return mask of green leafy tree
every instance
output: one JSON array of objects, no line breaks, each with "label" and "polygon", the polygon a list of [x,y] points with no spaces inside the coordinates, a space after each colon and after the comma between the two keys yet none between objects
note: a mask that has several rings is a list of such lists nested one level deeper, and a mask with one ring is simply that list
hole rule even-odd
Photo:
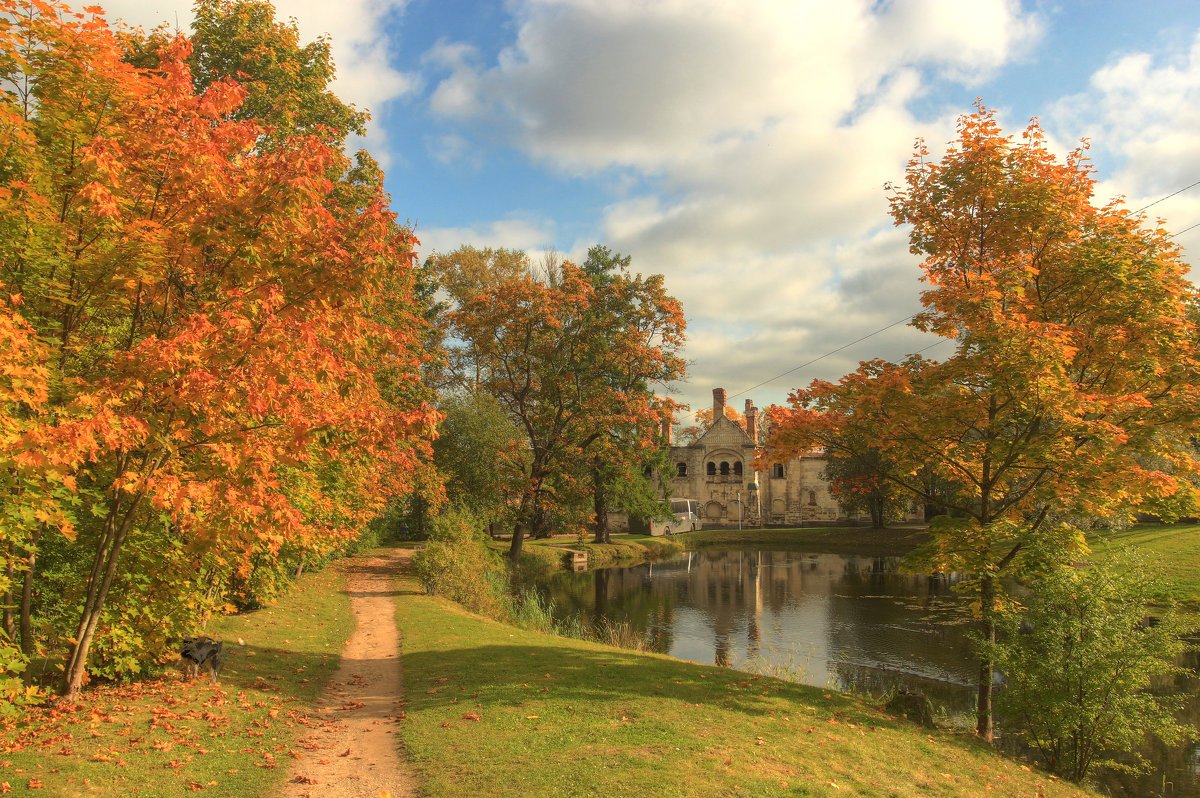
[{"label": "green leafy tree", "polygon": [[468,510],[488,525],[511,523],[522,489],[522,477],[526,473],[528,456],[523,435],[496,398],[483,391],[455,393],[444,399],[439,408],[444,417],[439,426],[439,436],[434,443],[434,462],[444,478],[448,503]]},{"label": "green leafy tree", "polygon": [[[1176,662],[1186,646],[1181,637],[1187,629],[1173,611],[1155,605],[1154,581],[1146,578],[1147,564],[1127,554],[1121,559],[1092,563],[1082,568],[1056,567],[1040,575],[1023,611],[1004,616],[1002,643],[996,646],[996,665],[1006,678],[997,700],[999,714],[1021,734],[1047,770],[1079,782],[1097,768],[1136,769],[1145,763],[1136,751],[1150,734],[1173,746],[1195,731],[1175,721],[1178,700],[1151,692],[1153,680],[1183,672]],[[1114,751],[1127,754],[1126,758],[1113,758]],[[1145,621],[1152,613],[1157,617],[1153,624]]]},{"label": "green leafy tree", "polygon": [[831,491],[842,507],[849,512],[867,512],[871,519],[872,528],[884,529],[888,521],[903,518],[903,509],[912,499],[912,494],[887,479],[889,468],[878,448],[867,444],[845,446],[840,448],[826,447],[826,463],[823,476],[830,482]]},{"label": "green leafy tree", "polygon": [[[590,274],[569,262],[550,262],[535,277],[521,253],[466,248],[442,257],[444,284],[451,299],[449,360],[461,384],[492,394],[523,433],[527,454],[510,555],[518,559],[526,533],[539,538],[573,514],[581,496],[587,496],[594,458],[624,458],[643,464],[649,447],[657,446],[657,436],[620,437],[629,430],[657,430],[674,406],[647,389],[681,377],[685,365],[679,355],[685,324],[679,302],[667,294],[661,275]],[[607,447],[616,438],[623,445]]]},{"label": "green leafy tree", "polygon": [[[589,453],[593,539],[597,543],[610,543],[609,510],[614,508],[636,517],[655,518],[664,516],[668,510],[664,497],[668,495],[666,452],[660,447],[661,425],[654,417],[637,416],[614,419],[610,427],[602,431],[590,442]],[[655,287],[639,276],[631,279],[627,274],[632,258],[612,251],[606,245],[598,244],[590,247],[581,269],[596,288],[592,324],[598,329],[608,329],[613,337],[622,327],[635,326],[651,341],[666,318],[654,309]],[[620,368],[609,371],[608,381],[611,388],[623,395],[639,395],[652,402],[654,397],[651,378],[663,383],[664,374],[652,375],[636,368]],[[631,452],[642,453],[640,458],[628,456]]]},{"label": "green leafy tree", "polygon": [[234,119],[255,120],[268,127],[268,140],[280,135],[315,135],[338,147],[349,134],[363,135],[369,114],[341,101],[329,88],[335,74],[329,39],[324,37],[302,44],[296,20],[277,22],[275,7],[267,0],[199,0],[194,4],[192,75],[198,94],[220,80],[234,80],[247,91],[244,101],[230,114]]}]

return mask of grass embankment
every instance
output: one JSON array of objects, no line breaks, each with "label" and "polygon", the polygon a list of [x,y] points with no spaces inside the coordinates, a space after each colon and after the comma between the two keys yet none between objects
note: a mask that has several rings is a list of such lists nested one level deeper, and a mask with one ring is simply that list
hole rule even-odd
[{"label": "grass embankment", "polygon": [[1102,530],[1089,533],[1088,541],[1097,557],[1112,556],[1123,548],[1132,548],[1147,559],[1148,574],[1163,582],[1162,599],[1176,602],[1190,613],[1200,613],[1200,524],[1181,524],[1143,524],[1117,531]]},{"label": "grass embankment", "polygon": [[801,549],[812,552],[857,554],[877,556],[902,556],[929,539],[925,527],[901,527],[884,529],[850,526],[824,526],[800,528],[767,528],[740,530],[705,530],[681,534],[674,537],[689,549],[717,546],[738,546],[742,545],[771,546],[781,549]]},{"label": "grass embankment", "polygon": [[467,614],[450,602],[422,595],[414,580],[404,579],[398,603],[407,696],[404,742],[427,796],[684,796],[889,796],[893,798],[996,795],[1092,796],[1004,759],[974,740],[926,730],[888,717],[857,698],[767,678],[518,629]]},{"label": "grass embankment", "polygon": [[[526,556],[533,557],[551,567],[560,567],[568,550],[584,550],[588,552],[588,568],[593,569],[652,561],[687,550],[708,547],[753,545],[818,552],[856,554],[879,556],[902,556],[928,539],[923,527],[902,527],[881,530],[851,526],[801,528],[717,529],[657,537],[641,534],[624,533],[611,535],[611,544],[597,544],[589,541],[581,542],[574,536],[559,536],[543,539],[526,539],[524,549]],[[493,547],[498,551],[507,551],[507,541],[493,541]]]},{"label": "grass embankment", "polygon": [[[554,567],[561,567],[568,551],[587,551],[589,569],[652,561],[684,551],[684,545],[675,537],[655,537],[639,534],[620,533],[611,535],[611,543],[599,544],[588,541],[580,542],[576,536],[560,536],[542,539],[525,539],[523,551],[527,556],[535,557]],[[496,549],[507,552],[508,544],[496,542]]]},{"label": "grass embankment", "polygon": [[85,691],[78,705],[37,708],[17,725],[6,725],[0,735],[0,787],[9,786],[18,794],[41,787],[44,794],[62,796],[178,796],[198,790],[206,795],[236,797],[268,794],[284,780],[297,739],[327,722],[310,716],[309,710],[334,671],[353,624],[340,567],[305,575],[287,596],[272,608],[214,620],[207,633],[225,641],[225,661],[219,686],[205,678],[187,683],[177,674],[127,685],[102,686]]}]

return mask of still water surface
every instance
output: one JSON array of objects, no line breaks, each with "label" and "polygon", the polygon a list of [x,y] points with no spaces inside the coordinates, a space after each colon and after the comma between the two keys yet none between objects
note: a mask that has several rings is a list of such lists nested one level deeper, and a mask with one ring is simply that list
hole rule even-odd
[{"label": "still water surface", "polygon": [[[692,552],[652,564],[579,573],[558,573],[545,588],[560,619],[572,616],[626,623],[645,636],[651,649],[692,661],[767,672],[815,686],[878,693],[897,686],[922,691],[950,712],[973,712],[973,683],[977,669],[968,640],[967,600],[953,590],[954,578],[899,573],[897,559],[748,549]],[[1189,745],[1175,749],[1146,751],[1155,762],[1154,772],[1139,778],[1109,776],[1104,786],[1115,796],[1145,798],[1162,794],[1184,798],[1200,798],[1200,748]],[[1186,718],[1195,723],[1200,717],[1196,678],[1185,678],[1162,688],[1187,695]]]}]

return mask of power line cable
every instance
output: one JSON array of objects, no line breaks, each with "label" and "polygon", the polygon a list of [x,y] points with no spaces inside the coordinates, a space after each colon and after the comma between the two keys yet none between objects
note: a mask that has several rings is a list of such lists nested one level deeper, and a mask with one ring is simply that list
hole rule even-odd
[{"label": "power line cable", "polygon": [[1131,212],[1133,214],[1139,213],[1147,209],[1168,199],[1200,185],[1200,180],[1199,180],[1191,184],[1182,188]]},{"label": "power line cable", "polygon": [[818,357],[794,367],[767,380],[731,395],[730,399],[743,395],[778,379],[822,360],[830,356],[892,328],[912,320],[918,314],[914,313],[888,325],[872,332],[862,337],[823,354]]}]

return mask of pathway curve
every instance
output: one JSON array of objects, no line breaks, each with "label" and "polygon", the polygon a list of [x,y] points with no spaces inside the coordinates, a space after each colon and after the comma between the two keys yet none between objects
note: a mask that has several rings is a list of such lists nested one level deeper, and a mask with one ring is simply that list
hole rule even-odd
[{"label": "pathway curve", "polygon": [[338,671],[334,674],[317,708],[317,723],[298,742],[296,751],[301,755],[293,763],[280,798],[378,798],[384,794],[399,798],[417,795],[415,781],[400,755],[399,728],[403,703],[400,643],[395,614],[395,575],[412,552],[393,550],[350,560],[347,565],[347,590],[352,602],[355,629],[347,643]]}]

